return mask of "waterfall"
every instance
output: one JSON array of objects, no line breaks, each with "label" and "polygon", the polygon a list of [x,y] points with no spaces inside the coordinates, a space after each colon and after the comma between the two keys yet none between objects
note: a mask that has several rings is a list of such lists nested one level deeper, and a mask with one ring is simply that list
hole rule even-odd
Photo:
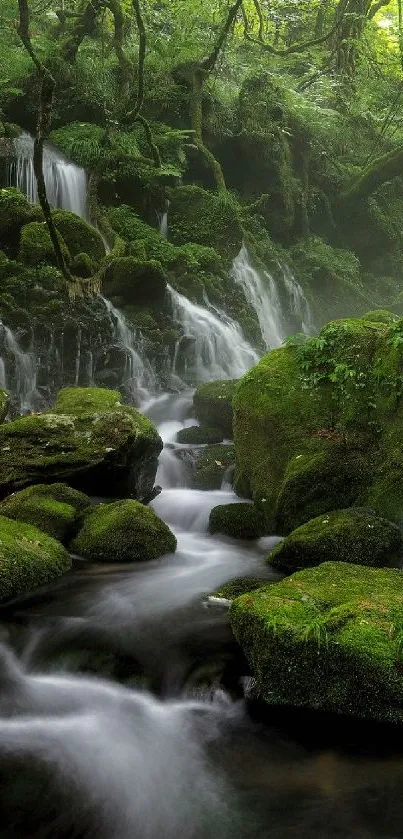
[{"label": "waterfall", "polygon": [[166,202],[166,209],[164,213],[158,214],[159,228],[160,233],[163,238],[168,239],[168,212],[170,203],[168,199]]},{"label": "waterfall", "polygon": [[[55,208],[68,210],[84,218],[87,218],[87,177],[85,171],[70,161],[51,145],[46,142],[44,146],[43,168],[48,199],[50,204]],[[17,187],[25,194],[31,203],[37,203],[38,199],[37,184],[33,164],[34,138],[29,134],[24,133],[14,140],[15,160],[9,165],[8,180],[9,186]]]},{"label": "waterfall", "polygon": [[236,284],[242,288],[246,300],[256,313],[259,321],[262,337],[267,348],[281,346],[292,326],[297,331],[309,332],[312,326],[308,303],[300,286],[292,274],[288,266],[278,263],[281,276],[280,281],[267,271],[260,273],[252,266],[247,249],[244,244],[238,255],[234,260],[232,270],[232,276]]},{"label": "waterfall", "polygon": [[183,334],[176,346],[173,372],[191,385],[216,379],[236,378],[241,376],[258,361],[258,355],[245,338],[239,325],[224,313],[214,307],[206,301],[207,308],[192,303],[185,297],[168,285],[168,292],[175,324],[181,327]]},{"label": "waterfall", "polygon": [[[157,391],[156,379],[150,364],[145,358],[145,353],[142,353],[141,339],[138,339],[134,331],[128,324],[122,312],[113,306],[109,299],[102,298],[108,312],[116,344],[124,351],[125,360],[121,385],[127,397],[137,405],[141,404],[149,399],[151,394]],[[136,344],[141,356],[135,348]]]},{"label": "waterfall", "polygon": [[20,347],[17,339],[13,332],[0,321],[0,327],[2,334],[2,355],[0,359],[0,386],[8,390],[17,403],[19,412],[23,414],[35,410],[42,401],[37,389],[37,363],[35,355],[30,352],[24,352]]}]

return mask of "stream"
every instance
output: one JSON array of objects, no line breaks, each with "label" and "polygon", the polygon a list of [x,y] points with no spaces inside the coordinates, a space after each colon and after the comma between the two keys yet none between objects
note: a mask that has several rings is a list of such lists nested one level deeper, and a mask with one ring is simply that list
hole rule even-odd
[{"label": "stream", "polygon": [[[199,382],[240,376],[259,359],[237,324],[208,303],[199,307],[169,287],[173,319],[181,325],[188,349],[185,359],[179,341],[172,367],[172,393],[162,392],[141,349],[141,338],[128,326],[122,313],[104,299],[118,346],[127,351],[122,390],[155,423],[164,442],[155,483],[163,488],[151,505],[177,535],[177,552],[151,562],[129,566],[87,564],[76,557],[74,570],[51,586],[0,609],[0,778],[1,839],[240,839],[397,839],[403,835],[401,788],[403,781],[403,749],[394,732],[372,725],[275,708],[263,710],[250,696],[251,674],[231,635],[225,604],[211,602],[208,595],[224,582],[242,576],[257,576],[273,584],[280,578],[263,560],[279,538],[274,536],[248,543],[208,534],[209,511],[216,505],[238,501],[227,481],[219,491],[192,490],[186,462],[192,448],[175,442],[178,430],[197,423],[192,414],[192,386]],[[312,328],[309,309],[298,283],[282,268],[289,305],[286,313],[273,277],[259,278],[243,246],[233,265],[233,277],[261,321],[262,337],[268,347],[282,343],[291,320],[308,333]],[[32,355],[22,352],[14,335],[5,327],[5,361],[0,360],[0,385],[15,380],[15,397],[22,411],[33,408],[37,369]],[[76,211],[85,216],[85,189],[80,172],[70,173],[69,163],[48,149],[47,177],[60,180],[65,201],[55,194],[54,205],[77,199]],[[30,164],[31,146],[23,134],[13,180],[35,200]],[[161,219],[161,234],[168,236],[169,224],[166,212]]]}]

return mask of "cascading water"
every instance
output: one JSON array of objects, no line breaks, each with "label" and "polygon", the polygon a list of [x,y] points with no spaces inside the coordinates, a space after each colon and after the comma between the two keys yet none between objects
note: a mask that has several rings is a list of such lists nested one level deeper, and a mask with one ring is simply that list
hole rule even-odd
[{"label": "cascading water", "polygon": [[140,405],[149,399],[151,394],[155,394],[158,389],[156,379],[150,364],[145,358],[145,354],[141,342],[135,334],[133,329],[129,326],[122,312],[118,309],[107,299],[102,297],[103,302],[108,312],[114,336],[118,347],[123,350],[125,359],[122,379],[120,384],[127,398],[135,404]]},{"label": "cascading water", "polygon": [[34,352],[26,352],[22,350],[14,333],[0,321],[1,350],[0,365],[0,386],[8,390],[15,400],[19,412],[23,414],[37,409],[43,403],[37,389],[37,361]]},{"label": "cascading water", "polygon": [[174,322],[181,327],[183,334],[176,347],[174,363],[174,373],[190,384],[196,384],[214,379],[236,378],[241,376],[258,361],[258,355],[245,338],[239,325],[224,313],[214,308],[206,300],[206,307],[195,304],[168,285],[168,292],[172,308]]},{"label": "cascading water", "polygon": [[[43,168],[48,199],[52,207],[71,211],[83,218],[87,218],[87,177],[85,171],[70,161],[59,151],[49,144],[44,143]],[[37,203],[38,199],[37,184],[33,164],[34,139],[30,134],[24,133],[14,140],[15,160],[10,163],[8,175],[8,184],[18,188],[25,194],[31,203]]]},{"label": "cascading water", "polygon": [[[301,288],[293,276],[288,266],[279,263],[278,267],[281,274],[281,281],[277,279],[267,271],[259,273],[251,263],[247,249],[244,244],[233,263],[232,276],[236,284],[241,287],[248,303],[256,312],[259,322],[263,340],[267,348],[276,347],[281,345],[289,332],[290,324],[297,331],[309,332],[312,327],[308,304]],[[280,283],[284,287],[281,295]]]}]

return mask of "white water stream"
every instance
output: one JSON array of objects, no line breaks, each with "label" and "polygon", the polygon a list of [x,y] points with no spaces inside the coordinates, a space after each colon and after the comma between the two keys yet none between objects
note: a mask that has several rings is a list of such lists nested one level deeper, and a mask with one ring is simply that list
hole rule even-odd
[{"label": "white water stream", "polygon": [[[43,168],[48,199],[52,207],[71,211],[84,218],[87,218],[87,178],[85,170],[70,161],[49,143],[44,144]],[[37,184],[33,164],[34,138],[29,134],[24,133],[14,140],[15,158],[10,164],[8,176],[9,186],[14,186],[21,190],[32,204],[37,203],[38,199]]]},{"label": "white water stream", "polygon": [[2,354],[0,358],[0,387],[7,389],[12,395],[19,413],[23,414],[37,409],[42,401],[37,389],[37,361],[34,353],[30,351],[22,351],[17,338],[11,329],[7,327],[0,321],[0,335],[2,339]]}]

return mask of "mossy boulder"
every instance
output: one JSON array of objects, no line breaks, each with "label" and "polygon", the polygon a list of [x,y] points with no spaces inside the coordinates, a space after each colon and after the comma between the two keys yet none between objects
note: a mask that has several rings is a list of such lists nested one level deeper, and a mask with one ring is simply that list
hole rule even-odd
[{"label": "mossy boulder", "polygon": [[232,424],[233,426],[233,414],[232,401],[236,388],[237,380],[220,380],[203,384],[198,387],[194,395],[193,404],[196,417],[203,426],[218,428],[223,432],[224,436],[231,439],[233,435]]},{"label": "mossy boulder", "polygon": [[350,505],[370,507],[378,514],[399,523],[403,521],[403,448],[401,433],[403,414],[401,375],[403,364],[403,321],[389,324],[359,319],[332,321],[314,338],[299,346],[289,344],[271,352],[240,380],[233,399],[235,440],[237,460],[235,483],[237,490],[252,497],[264,509],[269,529],[284,534],[319,514]]},{"label": "mossy boulder", "polygon": [[152,490],[162,442],[153,424],[133,408],[121,404],[119,392],[98,388],[66,388],[60,391],[53,408],[42,414],[23,417],[0,427],[0,497],[29,485],[44,482],[64,481],[90,494],[107,494],[112,497],[132,496],[142,498],[149,495]]},{"label": "mossy boulder", "polygon": [[221,586],[211,594],[211,597],[223,599],[231,601],[245,593],[255,590],[264,586],[267,582],[264,578],[250,577],[240,577],[229,581]]},{"label": "mossy boulder", "polygon": [[24,195],[17,189],[9,187],[0,190],[0,246],[4,248],[13,255],[17,249],[20,235],[20,229],[32,219],[33,211],[31,206]]},{"label": "mossy boulder", "polygon": [[388,324],[393,324],[400,320],[400,316],[389,311],[381,309],[370,311],[364,314],[362,318],[364,320],[372,322],[376,322]]},{"label": "mossy boulder", "polygon": [[188,243],[194,243],[215,249],[229,265],[240,250],[243,238],[243,232],[240,217],[240,208],[236,201],[229,193],[219,194],[207,191],[199,186],[187,185],[172,190],[170,198],[169,223],[170,240],[177,245],[184,245]]},{"label": "mossy boulder", "polygon": [[73,535],[76,528],[78,515],[91,505],[90,499],[84,494],[62,483],[42,484],[28,487],[6,498],[0,505],[0,514],[9,518],[31,524],[63,543],[67,542]]},{"label": "mossy boulder", "polygon": [[280,534],[289,533],[305,522],[323,513],[353,505],[371,481],[373,476],[371,459],[366,451],[350,449],[343,440],[337,439],[337,434],[329,439],[321,437],[317,441],[317,445],[311,445],[309,451],[291,457],[287,464],[283,480],[279,488],[276,507],[275,530]]},{"label": "mossy boulder", "polygon": [[210,514],[209,521],[209,530],[211,534],[220,533],[234,538],[250,540],[251,539],[256,539],[265,534],[265,525],[264,518],[260,512],[252,504],[242,503],[219,505],[213,508]]},{"label": "mossy boulder", "polygon": [[217,428],[212,428],[205,426],[190,426],[180,430],[177,435],[177,442],[183,444],[191,444],[195,445],[210,444],[215,444],[222,443],[224,438],[221,430]]},{"label": "mossy boulder", "polygon": [[279,583],[249,592],[234,600],[230,609],[230,619],[233,631],[248,661],[256,680],[256,691],[260,698],[270,705],[284,705],[345,714],[366,719],[403,723],[402,639],[403,635],[403,572],[396,569],[378,569],[338,562],[326,562],[317,567],[299,572]]},{"label": "mossy boulder", "polygon": [[77,254],[71,261],[70,266],[71,273],[75,276],[83,278],[91,277],[94,272],[95,267],[90,257],[85,252]]},{"label": "mossy boulder", "polygon": [[324,514],[299,527],[274,548],[269,557],[270,564],[282,571],[297,571],[304,568],[315,566],[325,561],[345,562],[376,567],[396,564],[400,559],[402,551],[403,541],[400,529],[392,523],[375,515],[370,511],[354,508],[350,508]]},{"label": "mossy boulder", "polygon": [[61,544],[35,527],[20,521],[16,522],[0,514],[0,600],[4,601],[33,591],[41,586],[49,583],[70,569],[71,561],[68,553]]},{"label": "mossy boulder", "polygon": [[[43,263],[57,264],[54,250],[48,229],[45,222],[33,221],[23,226],[20,237],[20,244],[18,257],[20,261],[26,265],[35,267]],[[66,262],[70,262],[70,254],[63,237],[58,232],[59,243]]]},{"label": "mossy boulder", "polygon": [[71,212],[63,210],[57,210],[52,214],[55,225],[59,233],[62,237],[72,258],[77,257],[79,254],[86,253],[94,264],[98,265],[105,256],[105,245],[99,232],[82,218]]},{"label": "mossy boulder", "polygon": [[9,408],[9,396],[6,390],[0,388],[0,423],[4,422],[4,421],[7,416]]},{"label": "mossy boulder", "polygon": [[177,539],[165,523],[160,519],[152,509],[132,500],[125,500],[95,507],[85,515],[81,529],[71,544],[71,550],[92,561],[120,562],[147,561],[175,551]]},{"label": "mossy boulder", "polygon": [[166,291],[167,279],[160,263],[155,260],[139,260],[131,256],[114,259],[108,266],[103,283],[103,291],[107,297],[120,297],[125,304],[144,306],[161,306],[164,302]]},{"label": "mossy boulder", "polygon": [[193,484],[195,488],[206,490],[220,489],[226,474],[230,468],[234,466],[235,462],[235,448],[231,445],[221,445],[217,444],[204,447],[197,455],[192,471]]}]

